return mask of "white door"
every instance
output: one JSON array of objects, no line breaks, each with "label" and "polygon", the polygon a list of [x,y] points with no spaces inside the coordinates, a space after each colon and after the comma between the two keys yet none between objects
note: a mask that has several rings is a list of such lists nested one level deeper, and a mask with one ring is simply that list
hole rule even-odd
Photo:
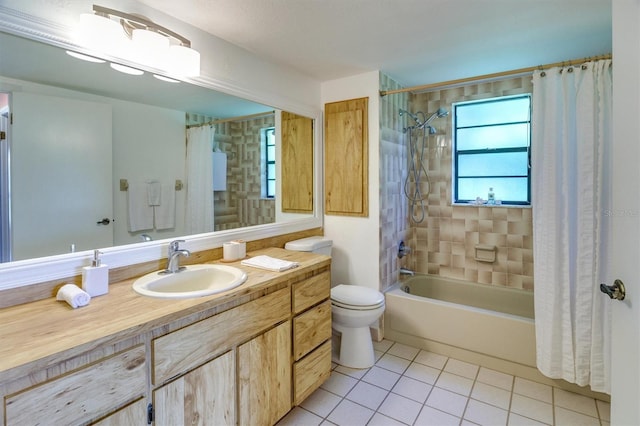
[{"label": "white door", "polygon": [[640,53],[638,43],[640,39],[640,3],[636,0],[616,0],[612,2],[613,20],[613,116],[614,138],[613,160],[614,170],[612,178],[613,208],[609,213],[613,216],[613,239],[611,275],[607,284],[611,285],[615,279],[622,279],[626,288],[626,297],[624,301],[612,301],[612,396],[611,425],[640,425],[640,212]]},{"label": "white door", "polygon": [[113,224],[98,224],[103,218],[112,219],[112,114],[110,105],[93,102],[21,92],[15,92],[12,97],[13,124],[11,130],[11,227],[13,260],[25,259],[69,252],[72,244],[79,251],[111,246],[113,242]]}]

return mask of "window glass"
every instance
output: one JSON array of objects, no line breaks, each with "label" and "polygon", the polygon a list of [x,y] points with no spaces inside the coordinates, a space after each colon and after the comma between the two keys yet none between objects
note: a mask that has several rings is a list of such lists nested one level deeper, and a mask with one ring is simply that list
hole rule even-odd
[{"label": "window glass", "polygon": [[530,204],[530,134],[531,130],[530,95],[519,95],[476,101],[455,103],[453,107],[454,115],[454,150],[453,155],[454,167],[454,203],[474,202],[478,199],[487,200],[490,190],[495,194],[495,198],[503,204],[524,205]]}]

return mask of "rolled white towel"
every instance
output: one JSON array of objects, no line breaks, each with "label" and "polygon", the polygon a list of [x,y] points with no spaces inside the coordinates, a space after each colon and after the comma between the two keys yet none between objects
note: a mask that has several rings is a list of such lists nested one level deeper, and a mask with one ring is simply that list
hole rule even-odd
[{"label": "rolled white towel", "polygon": [[74,284],[66,284],[61,287],[57,293],[56,298],[59,301],[65,301],[73,308],[81,307],[89,304],[91,297],[89,294]]},{"label": "rolled white towel", "polygon": [[268,270],[281,272],[293,268],[298,267],[300,263],[279,259],[264,255],[260,255],[241,261],[242,265],[254,267]]}]

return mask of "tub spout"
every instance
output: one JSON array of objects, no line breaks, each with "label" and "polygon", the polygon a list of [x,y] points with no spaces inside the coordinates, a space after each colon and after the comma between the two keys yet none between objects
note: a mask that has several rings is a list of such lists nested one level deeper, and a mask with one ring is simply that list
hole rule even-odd
[{"label": "tub spout", "polygon": [[405,275],[414,276],[415,275],[414,271],[410,270],[406,268],[400,268],[400,273],[401,275]]}]

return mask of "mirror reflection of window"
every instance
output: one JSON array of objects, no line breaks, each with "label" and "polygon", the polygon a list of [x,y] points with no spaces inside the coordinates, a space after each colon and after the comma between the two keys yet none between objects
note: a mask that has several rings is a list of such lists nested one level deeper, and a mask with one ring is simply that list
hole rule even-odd
[{"label": "mirror reflection of window", "polygon": [[276,166],[275,143],[275,126],[261,129],[262,162],[263,177],[262,184],[262,198],[275,198],[276,190]]}]

